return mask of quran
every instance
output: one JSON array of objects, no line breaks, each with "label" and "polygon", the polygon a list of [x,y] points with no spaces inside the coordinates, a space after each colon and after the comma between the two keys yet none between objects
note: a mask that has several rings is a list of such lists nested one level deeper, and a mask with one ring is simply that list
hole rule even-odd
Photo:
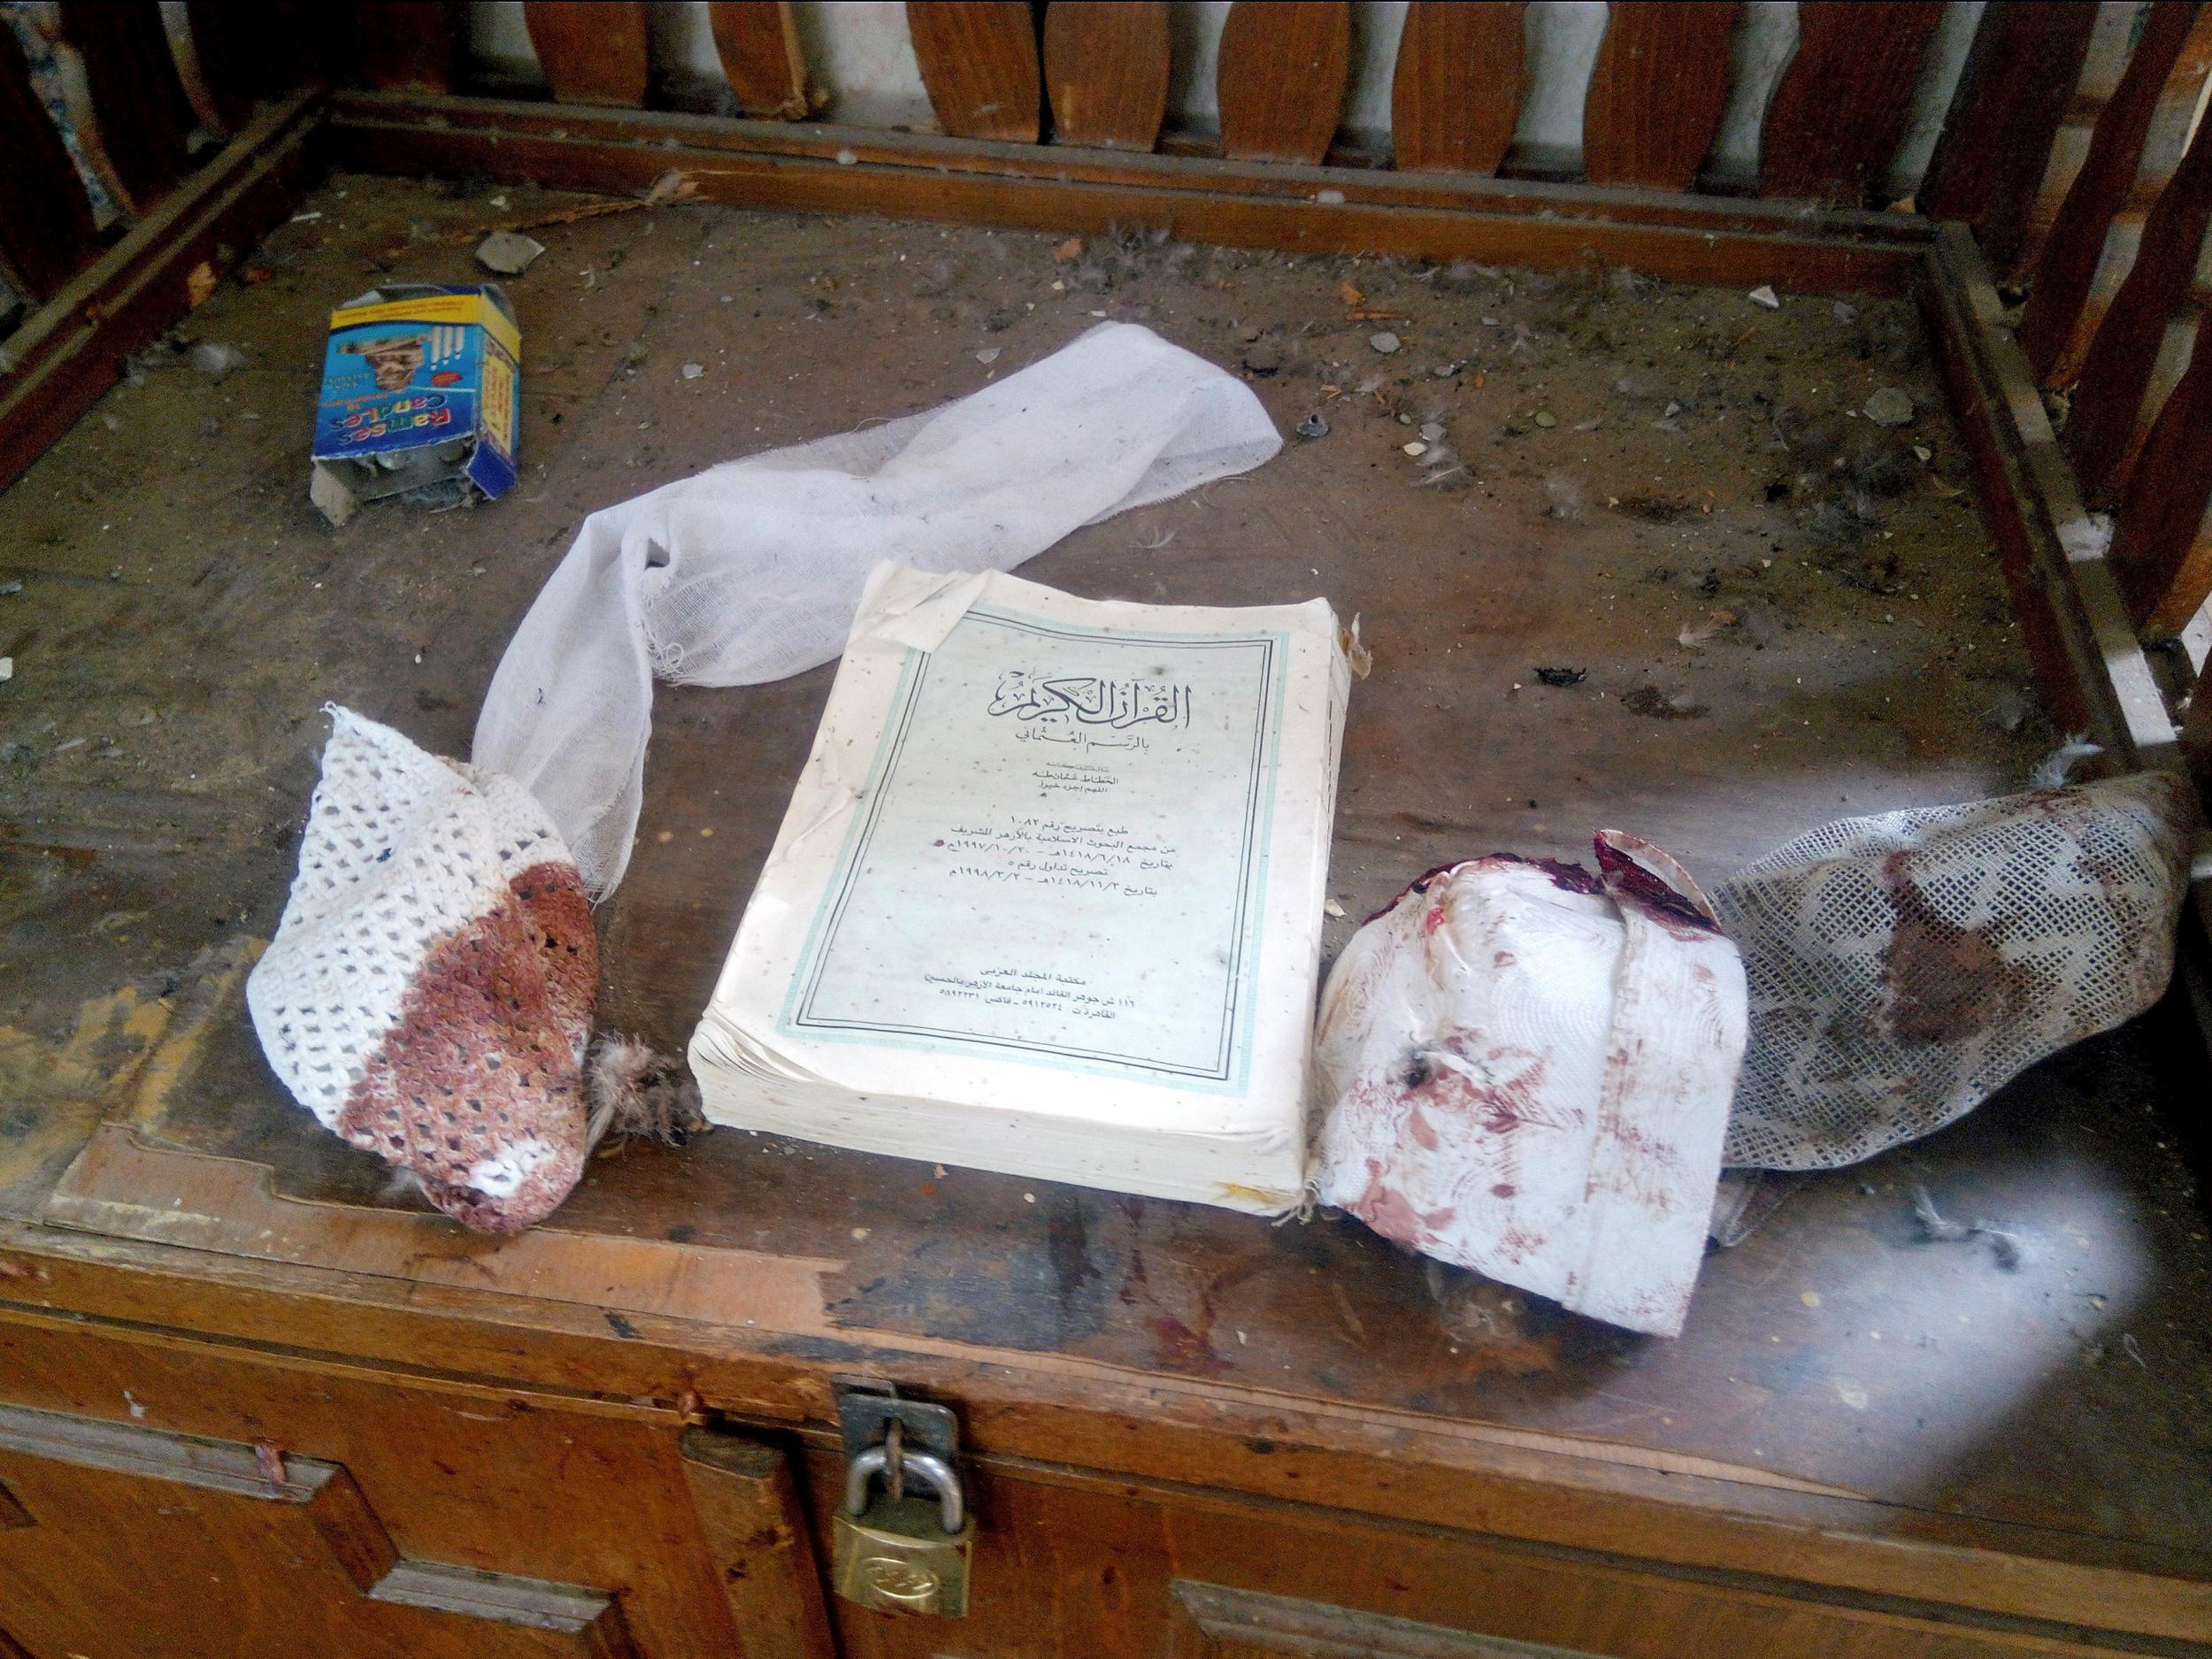
[{"label": "quran", "polygon": [[810,757],[689,1050],[707,1115],[714,1123],[900,1156],[1270,1213],[1296,1205],[1305,1179],[1310,1052],[1339,749],[1349,676],[1328,604],[1209,609],[1083,600],[1002,573],[939,576],[887,563],[872,572]]}]

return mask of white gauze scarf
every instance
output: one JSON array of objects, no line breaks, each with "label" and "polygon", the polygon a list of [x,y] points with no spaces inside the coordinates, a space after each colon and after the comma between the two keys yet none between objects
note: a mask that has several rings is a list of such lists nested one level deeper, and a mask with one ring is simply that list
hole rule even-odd
[{"label": "white gauze scarf", "polygon": [[1059,352],[968,397],[921,415],[729,463],[591,516],[516,633],[490,685],[475,733],[472,761],[522,782],[560,829],[593,898],[610,893],[625,872],[640,811],[653,680],[720,687],[775,680],[832,659],[841,651],[867,570],[883,557],[931,572],[1011,570],[1080,526],[1259,465],[1280,449],[1280,437],[1248,387],[1136,324],[1094,327]]}]

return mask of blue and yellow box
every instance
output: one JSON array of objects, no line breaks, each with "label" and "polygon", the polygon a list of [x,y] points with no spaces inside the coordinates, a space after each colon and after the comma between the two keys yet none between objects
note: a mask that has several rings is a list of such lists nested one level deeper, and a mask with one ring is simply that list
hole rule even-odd
[{"label": "blue and yellow box", "polygon": [[496,498],[516,481],[516,438],[519,411],[519,335],[512,308],[498,286],[394,285],[361,296],[331,315],[313,445],[311,496],[333,524],[343,524],[363,503],[396,495],[431,506],[457,505],[476,495]]}]

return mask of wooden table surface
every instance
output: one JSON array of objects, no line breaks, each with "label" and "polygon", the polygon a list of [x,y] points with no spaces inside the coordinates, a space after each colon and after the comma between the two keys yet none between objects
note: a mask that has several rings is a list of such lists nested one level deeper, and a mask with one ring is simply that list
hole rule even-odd
[{"label": "wooden table surface", "polygon": [[[1437,1434],[1734,1505],[1832,1504],[1861,1531],[2212,1579],[2212,1247],[2169,1114],[2203,1097],[2150,1021],[2055,1057],[1951,1130],[1861,1167],[1804,1180],[1743,1245],[1709,1256],[1683,1337],[1640,1340],[1409,1256],[1346,1220],[1282,1223],[739,1134],[603,1157],[542,1235],[501,1251],[388,1194],[381,1166],[320,1132],[266,1071],[243,1012],[240,976],[280,911],[331,699],[458,755],[505,636],[588,511],[733,455],[934,403],[1039,356],[1107,312],[1235,364],[1257,328],[1285,364],[1255,386],[1283,428],[1323,408],[1333,427],[1245,479],[1079,533],[1024,573],[1093,595],[1221,604],[1328,595],[1376,649],[1348,726],[1327,949],[1425,867],[1494,849],[1576,857],[1600,825],[1645,833],[1711,875],[1832,816],[2013,788],[2041,742],[2018,649],[1907,308],[1794,298],[1772,319],[1732,294],[1419,273],[1368,263],[1099,250],[1056,264],[1052,239],[683,208],[544,231],[554,250],[515,288],[525,340],[524,480],[504,502],[438,517],[382,505],[334,533],[308,507],[303,451],[326,311],[380,276],[468,280],[467,243],[424,240],[505,216],[479,197],[341,176],[266,250],[267,280],[224,288],[190,330],[242,348],[249,366],[219,383],[174,360],[117,391],[0,502],[0,653],[17,664],[0,705],[0,1247],[83,1257],[87,1227],[163,1245],[171,1276],[262,1284],[440,1286],[565,1304],[597,1335],[694,1330],[698,1345],[810,1365],[953,1355],[1006,1388],[1133,1390],[1175,1421],[1240,1410],[1370,1439],[1379,1466]],[[638,854],[602,926],[603,1025],[680,1048],[767,849],[827,689],[827,669],[752,690],[660,689]],[[1845,545],[1821,540],[1819,456],[1780,446],[1813,420],[1858,443],[1855,399],[1886,382],[1912,391],[1932,461]],[[1948,1214],[1998,1224],[2026,1242],[2011,1267],[1980,1243],[1925,1243],[1911,1213],[1921,1185]],[[1447,421],[1468,473],[1417,488],[1397,413]],[[1403,356],[1378,357],[1338,285],[1402,317]],[[1634,711],[1644,687],[1704,710],[1677,720]],[[1535,682],[1554,664],[1588,672],[1569,690]],[[1727,613],[1704,648],[1678,631]],[[191,1169],[196,1196],[151,1186]]]}]

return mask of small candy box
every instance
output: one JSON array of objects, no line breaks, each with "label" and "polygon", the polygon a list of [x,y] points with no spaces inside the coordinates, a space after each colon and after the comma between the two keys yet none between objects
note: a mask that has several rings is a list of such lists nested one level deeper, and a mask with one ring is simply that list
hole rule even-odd
[{"label": "small candy box", "polygon": [[331,315],[314,437],[310,497],[334,525],[343,525],[364,503],[398,495],[417,506],[442,507],[504,494],[516,480],[515,437],[518,421],[518,331],[511,304],[498,286],[393,285],[363,294]]}]

